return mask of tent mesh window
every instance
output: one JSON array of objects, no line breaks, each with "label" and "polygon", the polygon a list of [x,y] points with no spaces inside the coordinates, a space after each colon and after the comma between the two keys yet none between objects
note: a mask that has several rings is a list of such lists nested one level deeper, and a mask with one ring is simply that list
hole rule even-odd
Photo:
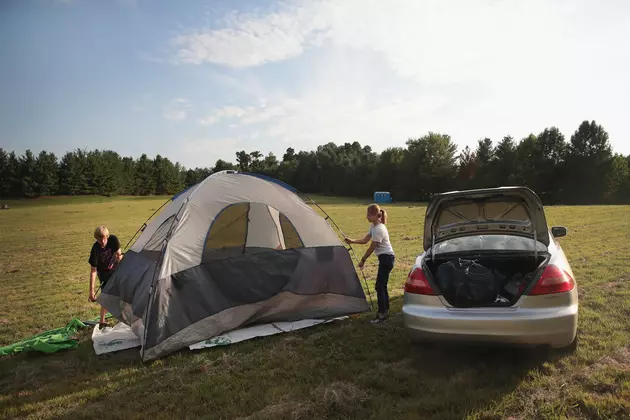
[{"label": "tent mesh window", "polygon": [[[206,237],[202,260],[204,262],[241,255],[298,248],[303,248],[304,245],[295,227],[286,216],[271,207],[257,203],[240,203],[227,206],[218,214],[212,224]],[[284,239],[281,244],[279,235]],[[276,215],[275,222],[273,215],[274,211]],[[260,210],[264,208],[264,214]]]},{"label": "tent mesh window", "polygon": [[[235,251],[242,254],[245,246],[247,236],[248,222],[249,203],[237,203],[229,206],[223,209],[217,216],[213,222],[206,238],[204,257],[206,253],[211,254],[215,254],[218,252],[225,252],[232,255]],[[214,255],[214,259],[222,255]],[[213,257],[209,254],[208,257]]]},{"label": "tent mesh window", "polygon": [[293,225],[290,221],[284,214],[280,213],[279,218],[283,235],[285,245],[285,249],[301,248],[305,247],[297,231]]},{"label": "tent mesh window", "polygon": [[163,243],[167,236],[173,221],[176,215],[172,215],[163,222],[154,233],[147,243],[145,245],[143,249],[145,251],[160,251],[162,247]]}]

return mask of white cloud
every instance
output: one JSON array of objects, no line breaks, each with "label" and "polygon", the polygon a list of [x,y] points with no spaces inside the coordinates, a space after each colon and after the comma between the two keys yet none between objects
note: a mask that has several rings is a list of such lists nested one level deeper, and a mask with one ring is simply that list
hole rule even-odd
[{"label": "white cloud", "polygon": [[253,107],[243,108],[237,106],[227,105],[215,110],[209,115],[199,120],[200,125],[212,125],[226,118],[237,118],[242,117],[253,111]]},{"label": "white cloud", "polygon": [[139,59],[146,62],[160,64],[164,63],[168,61],[163,58],[153,54],[146,52],[141,52],[139,55]]},{"label": "white cloud", "polygon": [[412,2],[407,0],[394,0],[386,5],[377,0],[307,0],[291,2],[270,13],[234,13],[224,18],[220,29],[199,30],[175,37],[172,42],[176,49],[175,61],[198,64],[208,62],[233,67],[249,67],[299,56],[306,48],[320,46],[328,42],[333,45],[372,50],[383,54],[397,72],[405,76],[421,76],[423,80],[458,80],[487,72],[502,73],[505,65],[516,60],[526,63],[529,58],[544,58],[557,54],[557,36],[563,31],[562,14],[570,5],[563,2],[533,1],[528,2],[483,0],[437,1]]},{"label": "white cloud", "polygon": [[226,137],[225,138],[203,137],[190,137],[177,140],[178,147],[172,153],[174,160],[181,162],[185,162],[185,165],[190,168],[199,167],[210,167],[214,165],[219,158],[228,161],[234,161],[235,151],[239,143],[239,139]]},{"label": "white cloud", "polygon": [[[357,140],[379,150],[430,130],[448,132],[463,146],[488,135],[497,140],[509,133],[518,138],[556,124],[568,138],[583,119],[596,119],[611,131],[617,149],[630,135],[623,116],[630,113],[627,98],[630,88],[626,74],[630,69],[630,50],[623,42],[630,37],[630,3],[612,0],[598,5],[582,0],[488,0],[422,1],[394,0],[386,4],[376,0],[295,0],[267,12],[232,13],[222,19],[220,27],[181,34],[173,39],[176,63],[211,63],[233,68],[252,67],[294,59],[312,49],[318,54],[309,56],[309,66],[298,67],[301,82],[286,92],[264,87],[267,74],[253,70],[230,77],[248,77],[241,89],[252,96],[250,103],[220,107],[198,122],[203,125],[225,124],[251,143],[267,142],[270,148],[299,144],[307,148],[329,141],[341,142]],[[282,75],[295,82],[298,73],[287,73]],[[229,89],[238,88],[238,80]]]},{"label": "white cloud", "polygon": [[280,11],[263,15],[234,13],[223,18],[223,29],[199,30],[173,37],[171,44],[176,48],[175,62],[197,64],[208,62],[234,67],[247,67],[282,60],[300,55],[306,45],[314,40],[317,31],[326,27],[327,22],[315,15],[320,13],[319,4],[308,5],[305,1],[304,5],[295,4]]},{"label": "white cloud", "polygon": [[182,121],[186,119],[188,111],[192,108],[192,106],[187,99],[181,98],[176,98],[171,101],[168,105],[164,107],[163,114],[164,118],[174,121]]}]

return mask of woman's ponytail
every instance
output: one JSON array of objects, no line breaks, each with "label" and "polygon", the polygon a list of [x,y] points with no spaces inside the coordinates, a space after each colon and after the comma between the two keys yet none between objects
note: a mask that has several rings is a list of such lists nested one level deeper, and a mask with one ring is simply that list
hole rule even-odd
[{"label": "woman's ponytail", "polygon": [[383,209],[381,209],[380,212],[380,218],[382,223],[385,224],[387,223],[387,212]]}]

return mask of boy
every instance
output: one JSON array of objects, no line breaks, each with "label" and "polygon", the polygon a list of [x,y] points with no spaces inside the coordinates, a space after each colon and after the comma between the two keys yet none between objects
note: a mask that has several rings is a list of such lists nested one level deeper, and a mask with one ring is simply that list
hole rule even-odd
[{"label": "boy", "polygon": [[[90,288],[89,301],[96,302],[95,283],[95,279],[98,274],[101,289],[103,288],[122,258],[122,253],[120,247],[120,243],[117,237],[109,232],[106,226],[99,226],[94,233],[96,241],[93,245],[90,253],[89,262],[91,267],[90,276]],[[108,310],[101,306],[99,328],[101,329],[105,327],[105,315]]]}]

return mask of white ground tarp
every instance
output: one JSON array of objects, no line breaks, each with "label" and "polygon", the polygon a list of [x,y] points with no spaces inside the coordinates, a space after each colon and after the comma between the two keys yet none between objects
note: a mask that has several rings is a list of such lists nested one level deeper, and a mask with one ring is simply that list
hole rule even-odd
[{"label": "white ground tarp", "polygon": [[331,319],[308,319],[292,322],[279,322],[248,327],[231,331],[204,341],[189,346],[190,350],[196,350],[219,346],[223,346],[251,339],[257,337],[267,336],[294,331],[301,329],[310,327],[339,320],[345,319],[348,317],[339,317]]},{"label": "white ground tarp", "polygon": [[[234,330],[201,342],[189,346],[190,351],[219,346],[224,346],[258,337],[261,337],[290,332],[314,326],[348,318],[349,317],[340,317],[331,319],[308,319],[292,322],[280,322],[258,325]],[[112,327],[107,327],[100,331],[97,324],[93,330],[92,337],[94,350],[97,355],[114,352],[141,346],[140,339],[134,333],[129,326],[123,323],[119,323]]]}]

